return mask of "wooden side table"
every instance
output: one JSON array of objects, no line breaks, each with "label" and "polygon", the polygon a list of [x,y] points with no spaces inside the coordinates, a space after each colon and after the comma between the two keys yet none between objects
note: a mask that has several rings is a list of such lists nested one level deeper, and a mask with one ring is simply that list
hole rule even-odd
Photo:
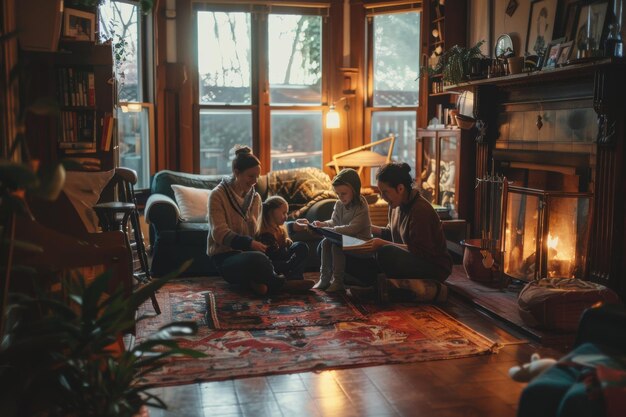
[{"label": "wooden side table", "polygon": [[[94,209],[99,219],[103,231],[110,231],[119,230],[125,232],[126,237],[126,228],[129,217],[135,208],[135,204],[119,202],[108,202],[106,203],[101,203],[94,206]],[[127,237],[128,246],[130,249],[130,244]]]}]

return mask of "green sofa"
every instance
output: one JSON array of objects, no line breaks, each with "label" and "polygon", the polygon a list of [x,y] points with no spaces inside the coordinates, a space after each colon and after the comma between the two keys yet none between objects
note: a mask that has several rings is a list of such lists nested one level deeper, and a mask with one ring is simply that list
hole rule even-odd
[{"label": "green sofa", "polygon": [[[222,179],[224,175],[203,175],[164,170],[157,173],[151,180],[151,194],[145,207],[145,217],[150,226],[150,238],[152,249],[151,274],[157,278],[177,269],[186,260],[192,259],[194,263],[182,274],[186,276],[215,275],[216,271],[210,259],[206,254],[208,226],[206,222],[189,222],[181,221],[179,208],[171,185],[175,184],[202,189],[213,189]],[[280,195],[286,199],[290,206],[289,214],[292,219],[303,217],[310,221],[329,219],[336,201],[328,175],[316,168],[300,168],[290,170],[274,171],[260,177],[256,187],[263,200],[272,195]],[[309,258],[306,270],[319,270],[319,259],[315,250],[320,238],[307,232],[291,233],[291,238],[295,241],[304,241],[309,247]]]}]

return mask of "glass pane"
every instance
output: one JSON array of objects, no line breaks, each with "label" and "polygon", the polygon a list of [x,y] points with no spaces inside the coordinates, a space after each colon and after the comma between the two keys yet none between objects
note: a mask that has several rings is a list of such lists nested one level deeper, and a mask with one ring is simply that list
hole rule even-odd
[{"label": "glass pane", "polygon": [[268,27],[270,100],[272,105],[321,105],[321,80],[322,34],[321,30],[322,22],[322,16],[282,15],[269,15]]},{"label": "glass pane", "polygon": [[141,49],[140,34],[140,25],[141,21],[138,5],[108,0],[102,0],[99,9],[99,35],[101,43],[111,40],[114,52],[114,61],[118,92],[118,101],[143,102],[142,89]]},{"label": "glass pane", "polygon": [[[395,143],[392,154],[392,160],[399,162],[406,162],[412,167],[412,175],[415,176],[416,163],[415,158],[416,132],[416,111],[389,111],[387,112],[372,112],[372,118],[371,137],[373,142],[387,137],[392,133],[395,137]],[[383,155],[387,155],[389,142],[376,146],[372,150]],[[376,169],[372,169],[372,175],[371,180],[374,185]]]},{"label": "glass pane", "polygon": [[246,145],[252,147],[252,112],[249,110],[200,110],[200,174],[231,174],[230,157],[231,159],[230,151],[236,144]]},{"label": "glass pane", "polygon": [[197,26],[199,86],[199,104],[251,104],[251,36],[250,13],[234,12],[227,13],[223,12],[199,11],[198,15]]},{"label": "glass pane", "polygon": [[322,111],[271,111],[271,158],[272,170],[288,169],[311,166],[322,169]]},{"label": "glass pane", "polygon": [[149,152],[151,129],[150,107],[143,107],[139,112],[125,112],[118,110],[117,114],[120,166],[133,169],[137,172],[138,178],[138,182],[135,186],[136,189],[148,189],[150,185],[150,159]]},{"label": "glass pane", "polygon": [[415,174],[417,186],[420,190],[423,197],[433,204],[436,202],[435,190],[436,180],[436,143],[435,136],[431,137],[422,137],[422,166],[417,169]]},{"label": "glass pane", "polygon": [[556,277],[583,279],[586,258],[588,238],[588,228],[590,200],[586,197],[579,198],[550,196],[548,200],[548,241],[544,249],[547,255],[547,277],[551,278]]},{"label": "glass pane", "polygon": [[538,263],[536,257],[538,225],[539,199],[537,196],[523,194],[510,191],[508,195],[505,231],[504,266],[504,272],[511,277],[527,281],[533,280],[538,273],[537,269]]},{"label": "glass pane", "polygon": [[451,213],[457,213],[455,197],[456,197],[456,170],[460,163],[459,158],[458,141],[456,136],[440,137],[440,152],[441,158],[440,162],[439,185],[439,200],[438,204],[449,209]]},{"label": "glass pane", "polygon": [[374,32],[373,61],[374,83],[374,107],[397,106],[418,106],[419,84],[418,78],[420,61],[420,12],[405,12],[375,16],[373,24]]}]

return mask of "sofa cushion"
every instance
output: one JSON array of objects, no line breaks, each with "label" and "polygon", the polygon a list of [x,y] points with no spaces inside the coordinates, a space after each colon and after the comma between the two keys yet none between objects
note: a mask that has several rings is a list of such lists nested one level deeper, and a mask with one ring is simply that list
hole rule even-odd
[{"label": "sofa cushion", "polygon": [[159,231],[159,240],[170,244],[197,245],[203,247],[205,252],[207,243],[208,223],[203,222],[201,223],[195,223],[181,222],[175,229]]},{"label": "sofa cushion", "polygon": [[160,171],[153,177],[151,187],[151,194],[161,193],[175,200],[174,192],[171,186],[175,184],[204,189],[214,189],[224,177],[224,175],[210,175],[192,174],[167,170]]},{"label": "sofa cushion", "polygon": [[184,186],[176,184],[172,184],[172,188],[174,192],[177,203],[179,207],[181,219],[184,222],[207,222],[208,208],[208,200],[211,190]]},{"label": "sofa cushion", "polygon": [[63,190],[78,213],[88,233],[94,233],[98,232],[99,220],[93,208],[100,198],[100,194],[112,178],[114,174],[114,170],[100,172],[83,172],[67,171]]}]

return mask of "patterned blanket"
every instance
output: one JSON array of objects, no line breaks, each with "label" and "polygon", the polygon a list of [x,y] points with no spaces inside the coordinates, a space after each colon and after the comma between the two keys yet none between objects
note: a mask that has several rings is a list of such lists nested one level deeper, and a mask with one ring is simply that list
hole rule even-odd
[{"label": "patterned blanket", "polygon": [[319,201],[331,198],[337,198],[332,188],[332,184],[329,176],[321,170],[311,167],[304,168],[273,171],[268,174],[268,189],[269,195],[281,195],[289,202],[289,219],[295,219],[304,216],[311,206]]}]

